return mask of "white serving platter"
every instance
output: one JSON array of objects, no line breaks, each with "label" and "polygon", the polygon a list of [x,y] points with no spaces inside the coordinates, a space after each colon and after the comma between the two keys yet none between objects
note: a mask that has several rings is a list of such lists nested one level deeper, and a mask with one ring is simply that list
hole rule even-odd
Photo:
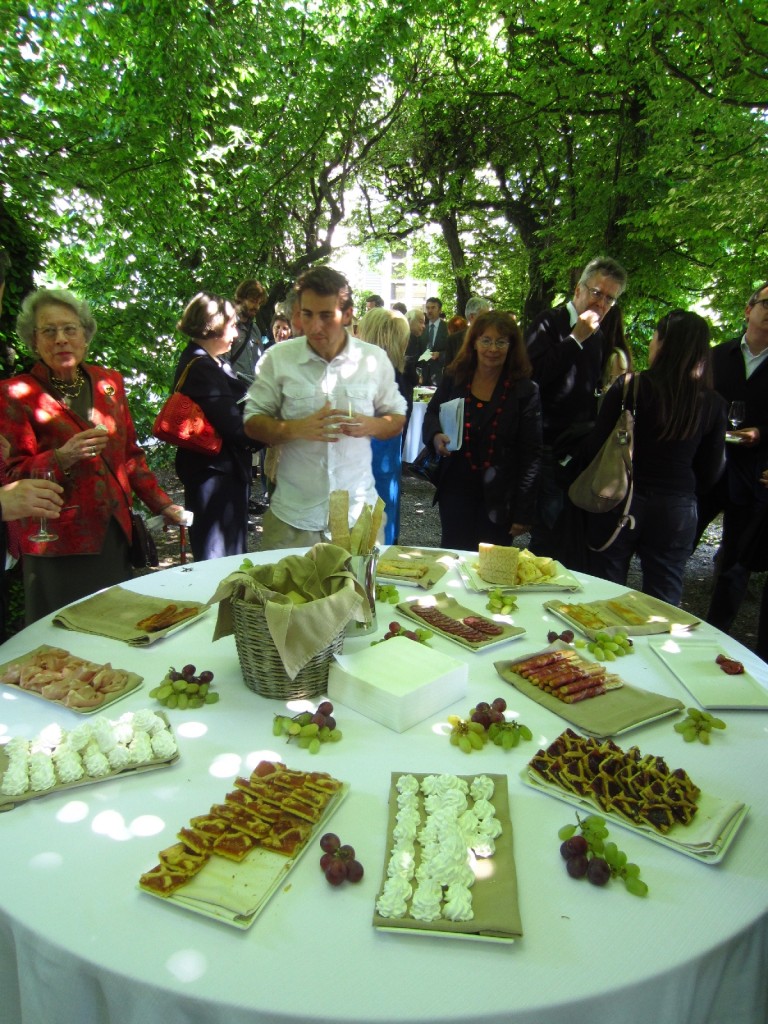
[{"label": "white serving platter", "polygon": [[663,642],[652,642],[648,645],[697,702],[705,709],[742,710],[768,710],[768,666],[762,674],[762,680],[758,679],[749,666],[745,666],[745,674],[731,675],[724,672],[716,662],[718,654],[732,657],[716,640],[667,639]]}]

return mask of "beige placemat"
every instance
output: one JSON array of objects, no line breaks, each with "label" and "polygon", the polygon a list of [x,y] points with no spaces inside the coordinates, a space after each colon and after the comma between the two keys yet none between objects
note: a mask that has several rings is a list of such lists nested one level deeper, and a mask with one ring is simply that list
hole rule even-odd
[{"label": "beige placemat", "polygon": [[[53,618],[54,625],[70,630],[117,639],[134,646],[146,646],[196,621],[207,608],[203,603],[192,601],[170,601],[166,598],[157,598],[138,594],[117,585],[80,602],[61,609]],[[157,614],[174,602],[179,609],[195,608],[197,614],[159,632],[148,632],[138,628],[138,623],[149,616]]]},{"label": "beige placemat", "polygon": [[627,683],[619,688],[580,702],[569,704],[546,692],[515,672],[515,665],[537,655],[527,654],[518,659],[494,662],[495,667],[501,678],[527,697],[583,731],[598,738],[614,736],[648,722],[683,710],[684,706],[680,700],[635,687]]},{"label": "beige placemat", "polygon": [[[457,562],[459,556],[454,552],[443,550],[393,545],[386,549],[380,556],[377,571],[377,578],[393,583],[420,587],[428,590],[443,577]],[[418,573],[408,574],[408,568],[411,563],[417,566],[427,566],[427,574]],[[387,573],[387,563],[395,563],[404,575]]]},{"label": "beige placemat", "polygon": [[551,600],[544,603],[544,607],[567,621],[592,639],[600,631],[622,631],[631,636],[652,635],[682,630],[689,630],[699,625],[700,620],[682,609],[637,591],[629,591],[610,599],[579,603],[571,601]]},{"label": "beige placemat", "polygon": [[[513,849],[513,833],[509,806],[506,774],[478,773],[488,775],[494,782],[493,804],[497,818],[502,826],[502,833],[495,841],[495,852],[492,858],[478,858],[481,869],[471,890],[474,918],[468,921],[454,921],[443,919],[430,922],[419,921],[411,917],[397,918],[384,918],[374,911],[373,925],[383,929],[401,929],[411,932],[505,940],[515,940],[523,935],[517,892],[516,870]],[[420,782],[427,777],[426,773],[393,773],[391,777],[387,842],[382,881],[377,894],[380,893],[386,878],[390,853],[395,845],[393,834],[398,809],[396,784],[401,775],[411,774]],[[471,784],[475,776],[471,775],[457,776]],[[486,870],[488,863],[492,865],[492,871]]]},{"label": "beige placemat", "polygon": [[456,635],[428,621],[414,611],[414,607],[421,603],[430,607],[434,607],[456,621],[461,621],[468,617],[488,618],[460,604],[447,593],[440,593],[432,596],[421,598],[414,598],[401,602],[396,606],[398,610],[421,626],[458,644],[466,650],[480,651],[494,645],[498,645],[524,635],[526,630],[522,627],[514,626],[505,621],[491,620],[494,626],[501,628],[497,635],[490,635],[485,639],[475,642]]}]

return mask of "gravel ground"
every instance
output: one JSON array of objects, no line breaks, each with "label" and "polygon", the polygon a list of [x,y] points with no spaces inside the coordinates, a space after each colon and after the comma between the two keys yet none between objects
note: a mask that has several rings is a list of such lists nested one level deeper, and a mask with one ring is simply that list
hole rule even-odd
[{"label": "gravel ground", "polygon": [[[437,509],[432,504],[434,490],[430,484],[418,477],[407,475],[403,478],[400,544],[419,546],[439,546],[440,527]],[[707,531],[701,543],[689,561],[685,575],[682,607],[698,617],[703,617],[707,610],[713,580],[714,560],[720,537],[719,523],[715,522]],[[756,637],[758,607],[763,581],[762,575],[754,574],[749,591],[731,632],[733,637],[748,647],[754,649]],[[158,544],[162,567],[178,562],[178,547],[172,532]],[[254,551],[258,548],[261,530],[261,514],[253,517],[249,548]],[[172,495],[181,501],[181,491],[175,478],[163,479],[163,484]],[[627,586],[639,588],[641,580],[639,568],[633,561]]]}]

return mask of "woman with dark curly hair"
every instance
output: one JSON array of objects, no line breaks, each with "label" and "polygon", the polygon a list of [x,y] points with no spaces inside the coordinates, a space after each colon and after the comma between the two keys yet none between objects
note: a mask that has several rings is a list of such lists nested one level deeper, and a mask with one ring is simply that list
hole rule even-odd
[{"label": "woman with dark curly hair", "polygon": [[[520,329],[512,316],[500,311],[489,311],[479,316],[469,329],[459,353],[447,368],[442,381],[428,406],[422,438],[442,458],[435,499],[439,507],[441,523],[441,546],[474,550],[481,542],[510,545],[515,537],[528,531],[533,520],[541,452],[541,410],[538,387],[530,380],[531,368]],[[440,405],[457,398],[464,399],[464,424],[460,450],[450,452],[446,446],[449,439],[440,426]]]}]

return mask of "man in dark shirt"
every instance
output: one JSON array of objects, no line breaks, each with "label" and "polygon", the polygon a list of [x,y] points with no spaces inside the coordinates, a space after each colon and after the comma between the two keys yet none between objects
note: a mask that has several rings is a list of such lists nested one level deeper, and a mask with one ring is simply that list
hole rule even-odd
[{"label": "man in dark shirt", "polygon": [[[744,425],[728,433],[726,472],[717,486],[699,501],[699,532],[719,513],[723,510],[723,531],[715,584],[706,621],[724,631],[729,631],[746,592],[750,574],[750,546],[768,526],[768,493],[760,481],[762,471],[768,467],[768,282],[764,282],[750,297],[745,310],[746,328],[743,335],[717,346],[713,351],[714,386],[729,404],[739,401],[744,403]],[[758,628],[757,654],[768,661],[768,576],[762,594]]]},{"label": "man in dark shirt", "polygon": [[234,298],[237,315],[237,323],[238,337],[232,346],[228,359],[234,371],[246,384],[252,383],[255,375],[255,366],[263,352],[261,325],[258,322],[258,313],[266,298],[266,291],[257,279],[247,279],[239,284]]},{"label": "man in dark shirt", "polygon": [[540,484],[538,520],[531,537],[531,548],[539,555],[561,555],[553,529],[563,507],[565,491],[556,477],[557,464],[567,460],[579,441],[588,432],[595,420],[602,373],[608,354],[608,344],[601,329],[601,322],[626,288],[627,274],[623,267],[612,258],[600,257],[589,262],[582,273],[571,301],[546,311],[531,324],[526,335],[526,342],[533,369],[533,378],[539,386],[542,406],[544,451]]}]

